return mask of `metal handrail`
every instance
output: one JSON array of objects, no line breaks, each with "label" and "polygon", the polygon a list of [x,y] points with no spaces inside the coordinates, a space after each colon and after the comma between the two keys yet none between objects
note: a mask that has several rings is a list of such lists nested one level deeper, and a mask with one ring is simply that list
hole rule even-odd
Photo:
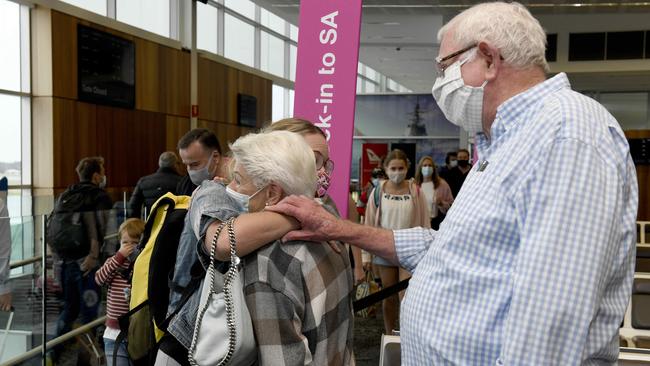
[{"label": "metal handrail", "polygon": [[[91,322],[77,328],[48,342],[45,347],[46,351],[79,335],[84,334],[105,322],[107,316],[103,316]],[[2,365],[12,365],[19,364],[42,354],[43,350],[43,345],[40,345],[24,353],[6,361]]]},{"label": "metal handrail", "polygon": [[34,257],[17,261],[10,263],[10,269],[12,269],[25,266],[34,263],[39,262],[42,258],[42,256],[36,256]]},{"label": "metal handrail", "polygon": [[[44,257],[40,256],[36,256],[30,258],[17,261],[10,263],[10,269],[12,269],[22,267],[39,261]],[[104,240],[115,238],[118,236],[118,232],[104,236]]]}]

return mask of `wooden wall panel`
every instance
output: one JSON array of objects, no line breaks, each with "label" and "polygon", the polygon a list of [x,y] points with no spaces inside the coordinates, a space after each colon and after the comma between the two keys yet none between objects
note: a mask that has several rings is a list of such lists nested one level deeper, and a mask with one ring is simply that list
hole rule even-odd
[{"label": "wooden wall panel", "polygon": [[229,120],[226,100],[228,92],[228,67],[199,56],[198,63],[198,92],[199,114],[199,119],[225,122]]},{"label": "wooden wall panel", "polygon": [[[650,221],[650,165],[637,165],[636,167],[639,193],[639,205],[637,219],[641,221]],[[650,130],[630,130],[625,132],[625,134],[628,139],[641,138],[650,138]]]},{"label": "wooden wall panel", "polygon": [[75,99],[77,98],[77,19],[73,17],[54,11],[51,12],[52,28],[52,68],[53,96]]},{"label": "wooden wall panel", "polygon": [[160,100],[160,94],[161,90],[158,78],[160,73],[158,50],[160,46],[155,43],[136,38],[135,40],[136,50],[136,70],[135,74],[136,92],[136,109],[152,111],[161,111]]},{"label": "wooden wall panel", "polygon": [[203,120],[198,120],[198,128],[204,128],[208,129],[212,131],[216,134],[219,141],[222,147],[223,152],[226,153],[229,151],[228,144],[233,142],[239,137],[252,132],[255,132],[256,129],[252,128],[243,127],[231,124],[215,122],[211,121]]},{"label": "wooden wall panel", "polygon": [[181,117],[167,116],[166,119],[166,140],[165,151],[173,151],[177,153],[177,148],[178,142],[182,136],[190,130],[190,119]]},{"label": "wooden wall panel", "polygon": [[260,127],[272,119],[272,81],[216,62],[205,58],[199,58],[198,71],[198,85],[199,119],[235,125],[237,124],[237,97],[239,93],[255,96],[257,100],[257,126]]},{"label": "wooden wall panel", "polygon": [[168,114],[180,116],[189,116],[190,112],[190,54],[187,52],[176,50],[164,46],[160,46],[158,56],[160,64],[160,70],[158,80],[160,103],[162,107],[157,110]]}]

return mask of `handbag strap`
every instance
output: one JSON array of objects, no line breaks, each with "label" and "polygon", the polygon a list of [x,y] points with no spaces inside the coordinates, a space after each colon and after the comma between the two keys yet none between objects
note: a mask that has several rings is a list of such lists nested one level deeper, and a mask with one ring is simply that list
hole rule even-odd
[{"label": "handbag strap", "polygon": [[[196,350],[200,327],[202,321],[205,313],[210,305],[212,297],[214,293],[215,272],[214,263],[217,244],[218,239],[222,231],[230,221],[234,220],[234,217],[229,220],[221,223],[218,227],[211,243],[209,267],[206,272],[209,276],[209,282],[210,290],[208,294],[208,298],[202,309],[198,312],[194,328],[191,345],[188,351],[188,360],[191,366],[199,366],[193,356]],[[219,365],[224,364],[222,360]],[[203,286],[208,285],[204,282]],[[232,249],[231,254],[232,256]]]},{"label": "handbag strap", "polygon": [[235,234],[233,226],[234,221],[234,217],[227,221],[227,227],[229,236],[231,260],[229,269],[224,280],[224,297],[226,308],[227,324],[229,331],[229,346],[227,354],[219,364],[219,366],[226,365],[230,360],[235,352],[237,332],[235,320],[234,306],[234,302],[232,293],[233,289],[233,282],[238,273],[238,267],[240,260],[236,253],[236,243]]}]

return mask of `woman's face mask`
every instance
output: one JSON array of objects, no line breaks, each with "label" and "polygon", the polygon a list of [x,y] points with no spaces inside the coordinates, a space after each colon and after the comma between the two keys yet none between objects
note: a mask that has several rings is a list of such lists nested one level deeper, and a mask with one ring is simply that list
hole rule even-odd
[{"label": "woman's face mask", "polygon": [[239,205],[240,213],[245,213],[249,212],[249,207],[251,199],[265,188],[265,187],[260,188],[254,193],[250,196],[236,191],[227,186],[226,189],[227,194],[236,201]]},{"label": "woman's face mask", "polygon": [[451,64],[444,71],[443,76],[437,78],[432,88],[432,94],[438,105],[447,119],[467,131],[471,136],[482,131],[482,116],[484,88],[487,83],[487,79],[481,87],[474,87],[466,85],[462,77],[461,66],[463,65],[474,57],[476,50],[474,49],[470,55]]}]

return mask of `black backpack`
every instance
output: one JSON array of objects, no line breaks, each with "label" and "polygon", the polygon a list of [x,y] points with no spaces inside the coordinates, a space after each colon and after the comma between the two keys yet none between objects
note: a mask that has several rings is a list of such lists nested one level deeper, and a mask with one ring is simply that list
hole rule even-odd
[{"label": "black backpack", "polygon": [[90,243],[85,225],[83,221],[84,212],[92,211],[93,187],[86,185],[73,185],[63,192],[55,204],[54,209],[48,218],[47,222],[46,239],[52,250],[61,258],[74,260],[79,259],[87,255],[90,250]]}]

